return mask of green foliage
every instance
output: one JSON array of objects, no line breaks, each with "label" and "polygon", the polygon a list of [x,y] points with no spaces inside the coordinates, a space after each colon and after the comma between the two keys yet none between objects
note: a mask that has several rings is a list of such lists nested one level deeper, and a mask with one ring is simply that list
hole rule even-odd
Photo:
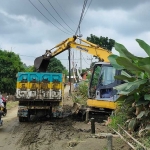
[{"label": "green foliage", "polygon": [[25,72],[36,72],[36,70],[34,66],[26,66],[26,64],[24,64]]},{"label": "green foliage", "polygon": [[118,129],[117,124],[124,125],[124,123],[126,119],[126,114],[122,112],[123,113],[119,112],[119,113],[114,114],[116,115],[110,116],[111,120],[110,124],[109,124],[112,128],[117,129],[117,127]]},{"label": "green foliage", "polygon": [[53,72],[58,73],[62,73],[66,75],[68,75],[68,72],[66,68],[62,65],[61,61],[54,57],[54,58],[51,59],[47,69],[47,72]]},{"label": "green foliage", "polygon": [[83,81],[81,82],[80,82],[76,92],[73,93],[72,96],[74,102],[81,104],[86,105],[86,102],[88,98],[88,87],[87,82]]},{"label": "green foliage", "polygon": [[92,34],[90,34],[90,37],[87,37],[87,40],[95,44],[99,45],[99,46],[108,50],[111,51],[114,46],[115,42],[116,41],[112,39],[108,39],[108,37],[101,37],[103,36],[98,37]]},{"label": "green foliage", "polygon": [[[90,34],[90,37],[87,37],[87,41],[91,42],[101,47],[102,48],[106,49],[110,51],[112,51],[113,46],[114,48],[115,40],[111,39],[108,39],[108,37],[101,37],[103,36],[98,37],[92,34]],[[100,61],[102,61],[99,57],[93,56]],[[90,69],[92,67],[94,63],[93,62],[90,66]]]},{"label": "green foliage", "polygon": [[20,59],[19,55],[18,55],[13,52],[11,52],[0,50],[0,91],[3,93],[7,93],[14,94],[16,89],[16,74],[21,71],[25,71],[23,64]]},{"label": "green foliage", "polygon": [[148,57],[144,58],[135,56],[128,51],[124,46],[118,43],[115,43],[115,49],[119,52],[120,56],[116,56],[112,55],[109,58],[111,64],[117,69],[124,69],[123,74],[115,77],[117,79],[123,80],[125,83],[121,85],[114,87],[118,92],[118,94],[122,95],[118,100],[119,103],[123,105],[127,103],[130,108],[128,111],[132,113],[127,114],[128,122],[128,130],[133,131],[135,131],[138,125],[138,129],[142,129],[149,125],[150,121],[150,112],[149,108],[150,104],[150,79],[149,81],[150,75],[150,47],[148,44],[141,40],[137,39],[136,41],[138,42],[141,47],[148,55]]}]

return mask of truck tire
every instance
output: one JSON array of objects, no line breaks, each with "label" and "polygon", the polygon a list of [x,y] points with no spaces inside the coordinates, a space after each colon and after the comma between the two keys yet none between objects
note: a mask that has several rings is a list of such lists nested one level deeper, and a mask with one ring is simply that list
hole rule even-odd
[{"label": "truck tire", "polygon": [[28,122],[29,120],[29,118],[27,117],[19,117],[19,122]]},{"label": "truck tire", "polygon": [[19,117],[19,122],[24,122],[24,117]]}]

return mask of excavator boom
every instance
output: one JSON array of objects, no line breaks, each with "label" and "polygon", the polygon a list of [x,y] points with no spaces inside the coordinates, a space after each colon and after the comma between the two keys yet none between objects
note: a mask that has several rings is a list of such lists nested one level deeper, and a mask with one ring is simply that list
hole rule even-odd
[{"label": "excavator boom", "polygon": [[[105,62],[109,62],[108,57],[108,56],[112,54],[111,52],[107,50],[102,48],[97,45],[85,40],[81,39],[76,36],[72,36],[74,37],[69,38],[57,45],[53,48],[49,50],[48,51],[47,49],[45,54],[41,56],[36,58],[34,62],[34,67],[36,68],[37,72],[46,72],[48,65],[50,61],[50,58],[52,58],[63,52],[68,49],[72,48],[80,50],[83,52],[85,52],[94,56],[101,59],[101,60]],[[78,38],[83,44],[79,44],[75,42]],[[51,51],[54,50],[53,52]]]}]

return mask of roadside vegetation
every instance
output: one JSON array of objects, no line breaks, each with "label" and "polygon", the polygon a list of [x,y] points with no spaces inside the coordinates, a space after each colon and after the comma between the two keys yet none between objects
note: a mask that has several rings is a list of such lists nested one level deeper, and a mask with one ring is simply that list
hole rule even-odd
[{"label": "roadside vegetation", "polygon": [[136,137],[144,144],[148,147],[150,147],[150,137],[149,139],[150,133],[150,79],[150,47],[148,44],[143,41],[139,39],[136,40],[141,48],[146,52],[148,56],[144,58],[135,56],[128,51],[124,46],[118,43],[115,44],[115,49],[119,52],[120,56],[114,55],[109,56],[109,59],[112,65],[117,69],[121,70],[121,75],[115,76],[115,78],[124,81],[124,84],[114,87],[118,92],[121,96],[117,99],[118,104],[118,108],[115,113],[115,114],[111,119],[111,123],[110,125],[115,128],[117,128],[117,124],[119,124],[123,126],[128,132]]},{"label": "roadside vegetation", "polygon": [[8,110],[17,106],[18,106],[18,101],[8,101],[7,104],[7,108]]},{"label": "roadside vegetation", "polygon": [[83,81],[79,83],[77,88],[76,88],[72,94],[72,99],[74,103],[78,103],[82,105],[86,105],[86,102],[88,98],[88,85],[87,81]]},{"label": "roadside vegetation", "polygon": [[[22,62],[20,57],[19,55],[9,51],[5,50],[0,50],[0,84],[0,91],[2,94],[5,93],[13,95],[16,91],[16,80],[17,80],[16,76],[18,72],[34,72],[35,70],[34,66],[28,66]],[[64,73],[66,76],[68,73],[68,71],[67,70],[57,58],[53,58],[51,61],[51,62],[48,67],[48,72]],[[34,60],[33,61],[34,63]]]}]

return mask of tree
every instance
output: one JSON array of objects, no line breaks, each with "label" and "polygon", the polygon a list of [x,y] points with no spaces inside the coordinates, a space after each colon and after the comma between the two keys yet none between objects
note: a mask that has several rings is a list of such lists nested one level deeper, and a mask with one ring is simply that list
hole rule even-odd
[{"label": "tree", "polygon": [[16,74],[21,71],[25,71],[24,66],[23,68],[23,64],[20,59],[19,55],[18,55],[13,52],[9,52],[5,50],[0,50],[0,92],[5,93],[7,93],[14,94],[16,90]]},{"label": "tree", "polygon": [[90,34],[90,37],[87,37],[87,40],[91,42],[100,46],[101,47],[110,51],[112,51],[113,46],[114,48],[115,40],[111,39],[108,39],[108,37],[101,37],[103,36],[98,37],[92,34]]},{"label": "tree", "polygon": [[[88,41],[100,46],[101,47],[110,51],[112,51],[113,46],[114,48],[115,40],[111,39],[108,39],[108,37],[101,37],[103,36],[98,37],[92,34],[90,34],[90,37],[87,37],[87,41]],[[90,68],[92,68],[96,62],[92,62],[94,63],[91,63]],[[96,57],[94,57],[100,61],[102,61],[100,58]]]},{"label": "tree", "polygon": [[23,64],[25,69],[25,72],[36,72],[36,70],[34,66],[28,66],[25,64]]},{"label": "tree", "polygon": [[66,75],[68,75],[68,72],[66,68],[62,65],[61,61],[54,57],[55,58],[51,58],[50,62],[47,69],[47,72],[53,72],[58,73],[62,73]]}]

